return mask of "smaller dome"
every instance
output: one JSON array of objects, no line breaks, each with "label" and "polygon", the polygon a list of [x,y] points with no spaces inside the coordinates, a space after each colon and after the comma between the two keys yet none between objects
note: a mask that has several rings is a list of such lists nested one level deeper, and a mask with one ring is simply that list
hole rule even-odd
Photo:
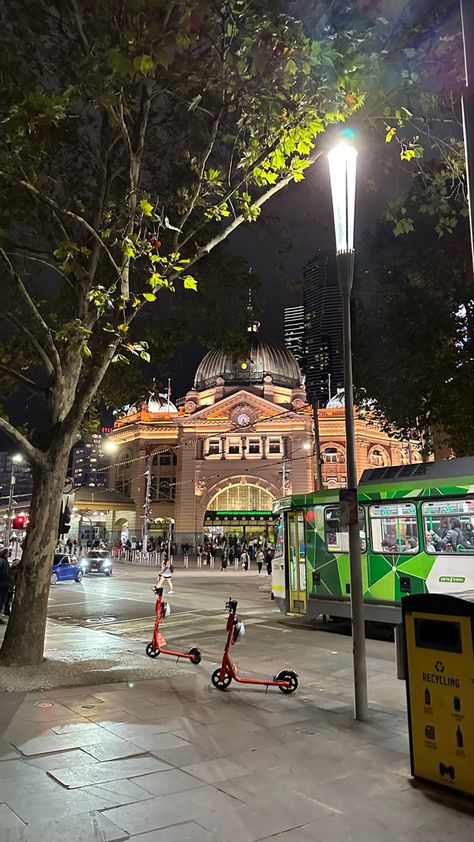
[{"label": "smaller dome", "polygon": [[337,389],[336,395],[331,398],[326,405],[326,408],[344,408],[345,402],[344,389]]},{"label": "smaller dome", "polygon": [[147,400],[143,402],[137,402],[125,408],[124,411],[127,416],[133,415],[140,411],[144,403],[147,411],[152,414],[165,413],[174,414],[178,414],[178,410],[174,403],[169,399],[166,393],[159,393],[155,392],[150,394]]}]

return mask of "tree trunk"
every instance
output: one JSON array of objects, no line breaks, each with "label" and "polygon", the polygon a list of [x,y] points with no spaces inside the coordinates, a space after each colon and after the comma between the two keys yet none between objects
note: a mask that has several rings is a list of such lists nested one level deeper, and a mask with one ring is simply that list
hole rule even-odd
[{"label": "tree trunk", "polygon": [[69,457],[70,440],[49,448],[46,465],[33,468],[34,483],[29,522],[16,588],[12,611],[8,624],[0,655],[1,662],[7,665],[20,666],[41,664],[43,657],[51,571],[57,539],[62,495]]}]

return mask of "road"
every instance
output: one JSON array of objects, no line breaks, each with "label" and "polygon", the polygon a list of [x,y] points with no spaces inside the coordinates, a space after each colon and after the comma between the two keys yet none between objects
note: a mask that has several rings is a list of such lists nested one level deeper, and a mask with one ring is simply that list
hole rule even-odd
[{"label": "road", "polygon": [[[352,642],[350,637],[325,630],[288,625],[270,598],[269,579],[266,574],[188,569],[175,571],[173,578],[175,593],[168,598],[165,584],[165,595],[171,605],[172,613],[161,629],[170,645],[186,650],[197,644],[209,665],[218,664],[222,651],[226,624],[225,603],[231,597],[238,600],[238,615],[245,621],[246,635],[242,643],[235,649],[235,657],[242,670],[271,674],[286,666],[295,668],[306,686],[329,692],[336,696],[346,697],[352,681]],[[156,581],[156,570],[128,565],[115,564],[112,578],[89,575],[80,583],[60,583],[50,589],[49,618],[66,625],[79,625],[147,643],[152,639],[155,598],[152,588]],[[397,700],[404,706],[404,684],[395,680],[395,657],[394,644],[383,640],[367,640],[367,651],[369,662],[369,694],[372,702],[382,706],[389,701]]]}]

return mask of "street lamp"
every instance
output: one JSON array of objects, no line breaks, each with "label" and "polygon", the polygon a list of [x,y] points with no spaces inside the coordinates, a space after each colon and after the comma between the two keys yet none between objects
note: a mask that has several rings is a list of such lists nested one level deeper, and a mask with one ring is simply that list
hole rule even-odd
[{"label": "street lamp", "polygon": [[14,489],[16,480],[15,473],[15,465],[19,464],[23,462],[23,456],[19,453],[12,455],[11,462],[12,462],[10,480],[9,496],[6,525],[5,538],[5,546],[9,549],[10,542],[12,519]]},{"label": "street lamp", "polygon": [[359,720],[366,720],[368,712],[364,608],[357,493],[357,476],[355,444],[350,303],[354,272],[354,223],[357,150],[349,144],[341,142],[329,152],[328,156],[335,229],[337,270],[342,301],[343,321],[343,341],[347,482],[349,505],[348,521],[351,592],[351,602],[355,704],[355,717]]}]

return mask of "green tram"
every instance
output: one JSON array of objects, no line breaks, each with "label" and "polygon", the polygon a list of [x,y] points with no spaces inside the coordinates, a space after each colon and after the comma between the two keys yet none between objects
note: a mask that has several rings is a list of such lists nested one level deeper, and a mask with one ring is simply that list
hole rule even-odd
[{"label": "green tram", "polygon": [[[365,470],[362,476],[358,490],[360,541],[366,619],[395,624],[401,623],[400,598],[407,594],[431,592],[474,597],[474,457],[465,458]],[[273,511],[280,516],[273,566],[272,593],[282,612],[300,614],[315,618],[320,615],[350,617],[350,571],[348,547],[348,527],[340,521],[339,489],[324,489],[317,492],[288,497],[275,502]]]}]

